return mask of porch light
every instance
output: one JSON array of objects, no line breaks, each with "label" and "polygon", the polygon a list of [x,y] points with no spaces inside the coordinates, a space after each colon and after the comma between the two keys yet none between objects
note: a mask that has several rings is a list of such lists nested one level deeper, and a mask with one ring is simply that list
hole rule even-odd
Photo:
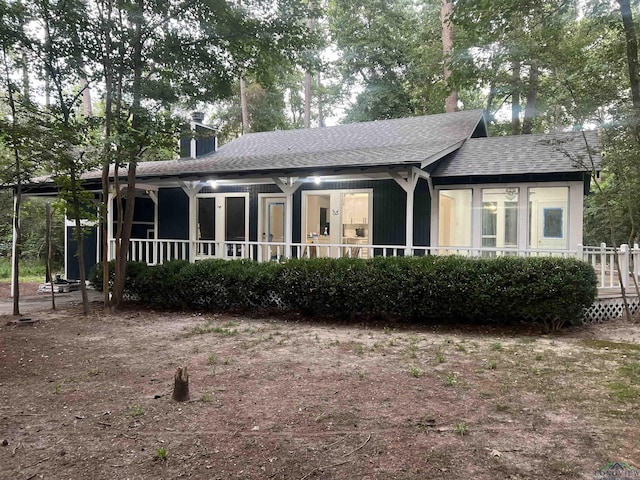
[{"label": "porch light", "polygon": [[317,177],[313,177],[313,180],[316,185],[322,184],[321,183],[321,178],[316,176]]},{"label": "porch light", "polygon": [[517,189],[513,187],[508,187],[506,190],[505,196],[506,200],[511,201],[515,199],[517,195]]},{"label": "porch light", "polygon": [[217,181],[215,180],[210,180],[207,182],[210,187],[215,189],[216,187],[217,189]]}]

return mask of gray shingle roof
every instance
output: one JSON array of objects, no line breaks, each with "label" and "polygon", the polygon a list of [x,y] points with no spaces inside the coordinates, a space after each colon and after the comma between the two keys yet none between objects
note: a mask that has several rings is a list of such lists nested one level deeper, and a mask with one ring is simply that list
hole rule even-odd
[{"label": "gray shingle roof", "polygon": [[[588,152],[581,132],[555,134],[506,136],[468,139],[461,148],[441,163],[432,174],[433,177],[477,176],[495,175],[578,172],[591,170]],[[598,149],[597,132],[585,132],[590,149]],[[598,170],[600,166],[600,158],[596,151],[594,158]]]},{"label": "gray shingle roof", "polygon": [[372,166],[396,164],[419,163],[429,159],[435,161],[455,146],[471,136],[483,118],[481,109],[453,113],[349,124],[331,127],[255,133],[245,135],[221,147],[217,152],[193,159],[157,162],[144,162],[138,165],[138,176],[147,177],[207,173],[212,174],[238,172],[358,166]]}]

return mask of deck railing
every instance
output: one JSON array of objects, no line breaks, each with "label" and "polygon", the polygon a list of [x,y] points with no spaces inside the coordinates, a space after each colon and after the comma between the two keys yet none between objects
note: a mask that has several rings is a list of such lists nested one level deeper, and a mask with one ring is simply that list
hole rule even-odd
[{"label": "deck railing", "polygon": [[[598,275],[598,288],[603,289],[620,288],[620,279],[627,289],[632,283],[632,274],[640,283],[640,247],[636,243],[631,249],[626,243],[616,249],[603,243],[599,246],[588,246],[578,245],[577,250],[549,250],[493,248],[445,247],[390,245],[359,244],[291,243],[287,251],[287,244],[275,242],[229,241],[220,242],[212,241],[195,241],[168,239],[131,239],[128,258],[132,261],[143,261],[150,265],[155,265],[174,260],[201,260],[210,258],[237,259],[243,258],[258,261],[270,261],[288,258],[345,257],[366,259],[376,256],[391,257],[417,255],[456,255],[480,257],[515,256],[533,257],[538,256],[577,257],[591,264]],[[111,241],[110,253],[115,251],[115,241]],[[615,260],[617,251],[620,274]]]}]

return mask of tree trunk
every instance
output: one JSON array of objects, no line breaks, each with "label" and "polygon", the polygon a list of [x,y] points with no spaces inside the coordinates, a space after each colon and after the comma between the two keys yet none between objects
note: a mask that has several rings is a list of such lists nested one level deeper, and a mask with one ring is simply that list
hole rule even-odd
[{"label": "tree trunk", "polygon": [[241,76],[240,81],[240,96],[242,123],[242,134],[249,133],[250,129],[250,126],[248,110],[248,103],[246,89],[246,85],[245,78]]},{"label": "tree trunk", "polygon": [[189,391],[189,379],[187,371],[187,366],[179,367],[176,372],[174,378],[174,386],[172,398],[176,401],[181,402],[189,400],[190,396]]},{"label": "tree trunk", "polygon": [[[309,66],[305,73],[304,90],[304,99],[305,103],[304,114],[304,128],[310,128],[311,124],[311,114],[312,92],[312,80],[310,71]],[[313,19],[309,18],[307,22],[307,27],[310,33],[313,31],[314,26]],[[312,0],[309,0],[307,5],[310,11],[313,6]]]},{"label": "tree trunk", "polygon": [[316,75],[317,84],[318,108],[318,121],[319,127],[324,127],[325,123],[323,105],[323,100],[324,102],[323,96],[322,85],[320,72],[317,72]]},{"label": "tree trunk", "polygon": [[305,74],[305,90],[304,95],[305,99],[304,118],[304,128],[310,128],[311,114],[311,96],[312,98],[311,89],[311,74],[307,71]]},{"label": "tree trunk", "polygon": [[531,134],[533,130],[533,122],[536,115],[536,107],[539,84],[539,69],[536,61],[532,61],[531,66],[527,94],[524,119],[522,127],[522,134]]},{"label": "tree trunk", "polygon": [[[13,276],[12,275],[13,295],[13,316],[20,316],[19,301],[20,294],[19,283],[19,262],[21,239],[20,220],[21,194],[21,185],[19,180],[16,189],[14,207],[14,238],[14,246],[12,254]],[[14,148],[15,161],[16,161],[19,169],[19,154],[17,148]]]},{"label": "tree trunk", "polygon": [[520,80],[521,65],[519,60],[512,60],[512,92],[511,131],[512,136],[521,134],[520,125],[520,115],[521,111],[520,100]]},{"label": "tree trunk", "polygon": [[51,265],[52,263],[52,244],[51,240],[52,220],[52,216],[51,205],[48,201],[46,204],[46,274],[46,280],[49,284],[51,289],[51,294],[52,310],[56,309],[55,301],[54,282]]},{"label": "tree trunk", "polygon": [[638,58],[638,43],[630,4],[630,0],[617,0],[620,7],[620,11],[622,19],[626,42],[626,52],[628,65],[629,77],[634,114],[633,125],[636,140],[640,143],[640,68]]},{"label": "tree trunk", "polygon": [[100,212],[100,216],[102,231],[101,245],[102,249],[101,256],[103,271],[102,284],[103,282],[103,305],[105,310],[109,308],[110,304],[109,279],[110,275],[109,270],[109,227],[108,223],[109,217],[108,213],[112,206],[109,201],[110,197],[110,189],[109,172],[111,164],[111,136],[113,117],[113,97],[114,81],[111,60],[111,38],[110,31],[112,7],[111,2],[107,2],[106,9],[104,15],[106,18],[104,34],[105,54],[103,58],[103,62],[105,86],[105,107],[104,120],[105,124],[104,135],[105,137],[103,150],[101,184],[102,188],[102,207]]},{"label": "tree trunk", "polygon": [[82,94],[83,100],[82,99],[83,109],[83,114],[85,118],[89,118],[92,116],[92,112],[91,95],[87,80],[83,77],[80,81],[81,86],[82,90]]},{"label": "tree trunk", "polygon": [[13,306],[13,316],[20,316],[19,303],[19,262],[21,238],[20,225],[20,213],[22,190],[22,166],[18,141],[15,136],[18,125],[18,112],[11,80],[11,75],[8,64],[8,54],[6,48],[2,48],[3,57],[4,75],[7,86],[7,98],[10,106],[12,128],[11,147],[14,163],[12,166],[15,175],[14,200],[13,225],[12,266],[12,284]]},{"label": "tree trunk", "polygon": [[[111,309],[115,311],[123,304],[126,273],[126,267],[134,215],[137,165],[139,150],[130,150],[128,154],[127,199],[124,211],[124,218],[119,217],[120,234],[117,238],[116,247],[116,265]],[[144,0],[137,0],[136,4],[138,11],[135,17],[135,31],[133,45],[132,63],[133,67],[133,78],[132,89],[133,95],[131,109],[131,128],[135,131],[140,131],[142,127],[141,102],[142,94],[142,72],[143,68],[142,49],[143,45],[142,26],[144,19]],[[117,179],[113,178],[116,182],[116,195],[120,196]]]},{"label": "tree trunk", "polygon": [[73,214],[75,221],[75,230],[74,235],[78,248],[77,253],[77,257],[79,269],[80,282],[83,310],[83,314],[86,316],[89,312],[88,300],[86,284],[86,274],[84,262],[84,233],[82,229],[81,218],[81,213],[79,193],[78,176],[76,172],[72,169],[70,177],[71,183],[71,191],[73,206]]},{"label": "tree trunk", "polygon": [[444,59],[444,80],[446,87],[450,92],[445,100],[445,113],[453,112],[457,110],[458,96],[457,90],[450,85],[449,80],[452,72],[450,67],[451,63],[451,53],[453,45],[453,30],[451,22],[451,17],[453,10],[453,5],[452,0],[442,0],[441,7],[442,40]]}]

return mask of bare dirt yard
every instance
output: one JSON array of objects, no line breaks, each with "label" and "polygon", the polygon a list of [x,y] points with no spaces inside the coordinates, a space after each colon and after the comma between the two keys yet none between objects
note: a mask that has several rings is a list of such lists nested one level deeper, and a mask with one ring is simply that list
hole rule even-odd
[{"label": "bare dirt yard", "polygon": [[[44,302],[31,304],[32,325],[15,325],[9,315],[0,316],[0,478],[5,479],[382,479],[593,479],[596,470],[615,460],[640,468],[640,326],[620,321],[549,335],[516,330],[390,326],[375,324],[342,325],[316,320],[161,312],[131,308],[118,315],[105,314],[97,303],[88,318],[68,299],[53,313]],[[190,378],[191,401],[178,404],[171,399],[174,371],[186,364]]]}]

